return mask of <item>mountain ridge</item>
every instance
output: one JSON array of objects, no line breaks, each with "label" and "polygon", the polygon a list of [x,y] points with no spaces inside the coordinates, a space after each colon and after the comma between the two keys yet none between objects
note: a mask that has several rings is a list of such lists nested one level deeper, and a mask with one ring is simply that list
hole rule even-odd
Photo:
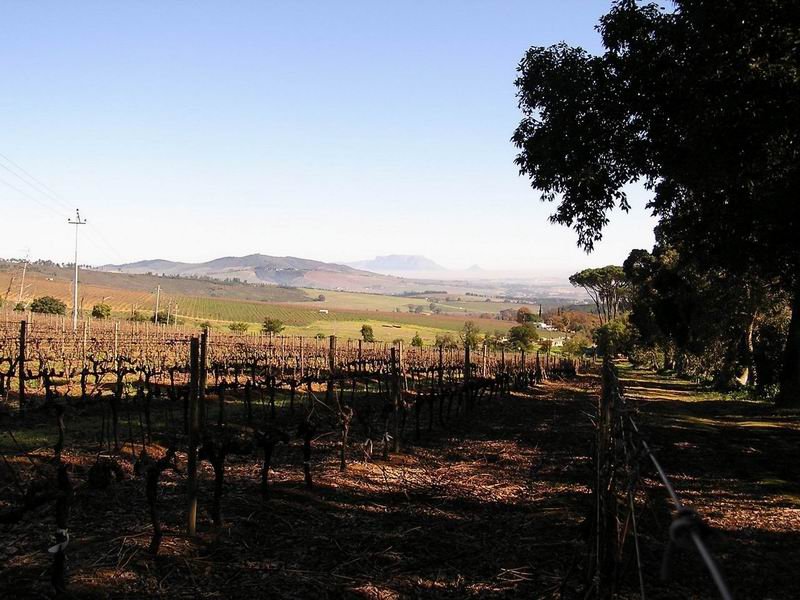
[{"label": "mountain ridge", "polygon": [[399,272],[428,272],[447,271],[447,269],[434,261],[422,255],[391,254],[387,255],[380,255],[371,259],[349,262],[345,264],[351,267],[384,274]]}]

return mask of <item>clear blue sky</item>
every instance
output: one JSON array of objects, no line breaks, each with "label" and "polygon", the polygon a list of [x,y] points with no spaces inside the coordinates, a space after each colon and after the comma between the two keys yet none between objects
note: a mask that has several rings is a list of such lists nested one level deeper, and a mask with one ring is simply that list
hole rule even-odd
[{"label": "clear blue sky", "polygon": [[0,256],[19,256],[27,247],[35,257],[69,260],[73,246],[66,207],[79,206],[92,225],[83,229],[81,262],[97,264],[155,257],[194,261],[256,252],[343,261],[390,253],[423,254],[455,269],[476,263],[486,268],[569,272],[580,266],[622,261],[631,247],[651,247],[653,221],[643,209],[644,192],[633,191],[634,214],[616,217],[599,249],[589,257],[576,248],[573,232],[546,222],[551,210],[516,172],[510,137],[519,118],[513,82],[518,61],[527,47],[565,41],[597,52],[600,40],[593,27],[610,2],[585,0],[341,2],[170,2],[33,2],[5,0],[0,28],[0,151],[58,194],[58,201],[37,192],[0,167],[0,179],[26,191],[46,207],[0,183],[3,222]]}]

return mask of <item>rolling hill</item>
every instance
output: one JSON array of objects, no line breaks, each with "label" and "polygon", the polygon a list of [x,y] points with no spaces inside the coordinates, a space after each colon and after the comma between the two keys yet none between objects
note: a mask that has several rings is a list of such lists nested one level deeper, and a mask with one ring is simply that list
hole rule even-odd
[{"label": "rolling hill", "polygon": [[224,280],[236,280],[248,283],[324,289],[394,293],[409,289],[410,283],[402,279],[370,272],[343,265],[295,257],[278,257],[259,254],[253,254],[242,257],[224,257],[201,263],[188,263],[156,259],[123,264],[101,266],[100,270],[119,273],[164,275],[192,278],[210,278]]}]

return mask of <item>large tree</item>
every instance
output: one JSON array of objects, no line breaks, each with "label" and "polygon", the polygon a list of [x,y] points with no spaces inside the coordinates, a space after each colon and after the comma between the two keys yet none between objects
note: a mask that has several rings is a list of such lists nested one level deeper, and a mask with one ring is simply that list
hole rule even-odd
[{"label": "large tree", "polygon": [[[785,298],[780,294],[770,293],[770,287],[755,274],[730,273],[723,270],[699,270],[692,257],[683,256],[676,248],[656,246],[652,254],[644,250],[633,250],[624,264],[624,270],[631,285],[630,298],[631,311],[628,317],[637,334],[636,344],[644,348],[660,349],[663,353],[665,367],[711,377],[718,386],[725,388],[740,384],[757,384],[755,364],[756,346],[760,337],[759,332],[771,317],[785,306]],[[692,356],[691,367],[684,359]]]},{"label": "large tree", "polygon": [[512,139],[520,150],[516,163],[545,200],[559,202],[551,220],[576,228],[579,244],[589,251],[600,237],[612,208],[629,209],[625,186],[641,180],[653,194],[648,206],[659,219],[658,238],[665,244],[679,243],[707,270],[722,268],[731,273],[757,272],[761,278],[792,294],[792,312],[781,380],[781,402],[800,404],[800,245],[796,240],[800,225],[800,13],[794,0],[675,0],[671,10],[630,0],[616,1],[598,25],[606,52],[598,56],[564,44],[531,48],[521,62],[517,81],[519,101],[524,116]]},{"label": "large tree", "polygon": [[583,288],[594,302],[601,325],[616,319],[623,306],[628,286],[625,274],[621,266],[609,265],[605,267],[585,269],[570,276],[569,281],[574,286]]}]

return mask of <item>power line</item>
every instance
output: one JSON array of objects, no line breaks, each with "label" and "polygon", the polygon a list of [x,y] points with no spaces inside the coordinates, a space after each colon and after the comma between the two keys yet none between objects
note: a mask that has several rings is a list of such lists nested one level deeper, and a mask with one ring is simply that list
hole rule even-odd
[{"label": "power line", "polygon": [[45,203],[41,200],[29,194],[25,191],[6,181],[0,178],[0,183],[1,183],[20,194],[36,203],[50,212],[54,214],[57,214],[59,218],[63,218],[66,214],[59,209],[55,209],[51,206]]},{"label": "power line", "polygon": [[[0,157],[26,176],[24,177],[0,162],[0,166],[26,184],[43,198],[38,198],[31,195],[27,191],[0,179],[1,182],[18,193],[35,202],[48,211],[62,218],[71,212],[69,205],[60,195],[28,171],[4,154],[0,153]],[[88,238],[89,242],[104,254],[108,250],[124,262],[125,256],[114,247],[98,227],[89,223]]]},{"label": "power line", "polygon": [[54,191],[22,167],[8,157],[1,153],[0,152],[0,157],[27,176],[27,178],[37,184],[39,188],[28,181],[24,178],[1,163],[0,165],[8,171],[14,174],[19,178],[27,183],[31,187],[43,194],[48,195],[51,199],[60,204],[62,209],[71,210],[68,204]]}]

